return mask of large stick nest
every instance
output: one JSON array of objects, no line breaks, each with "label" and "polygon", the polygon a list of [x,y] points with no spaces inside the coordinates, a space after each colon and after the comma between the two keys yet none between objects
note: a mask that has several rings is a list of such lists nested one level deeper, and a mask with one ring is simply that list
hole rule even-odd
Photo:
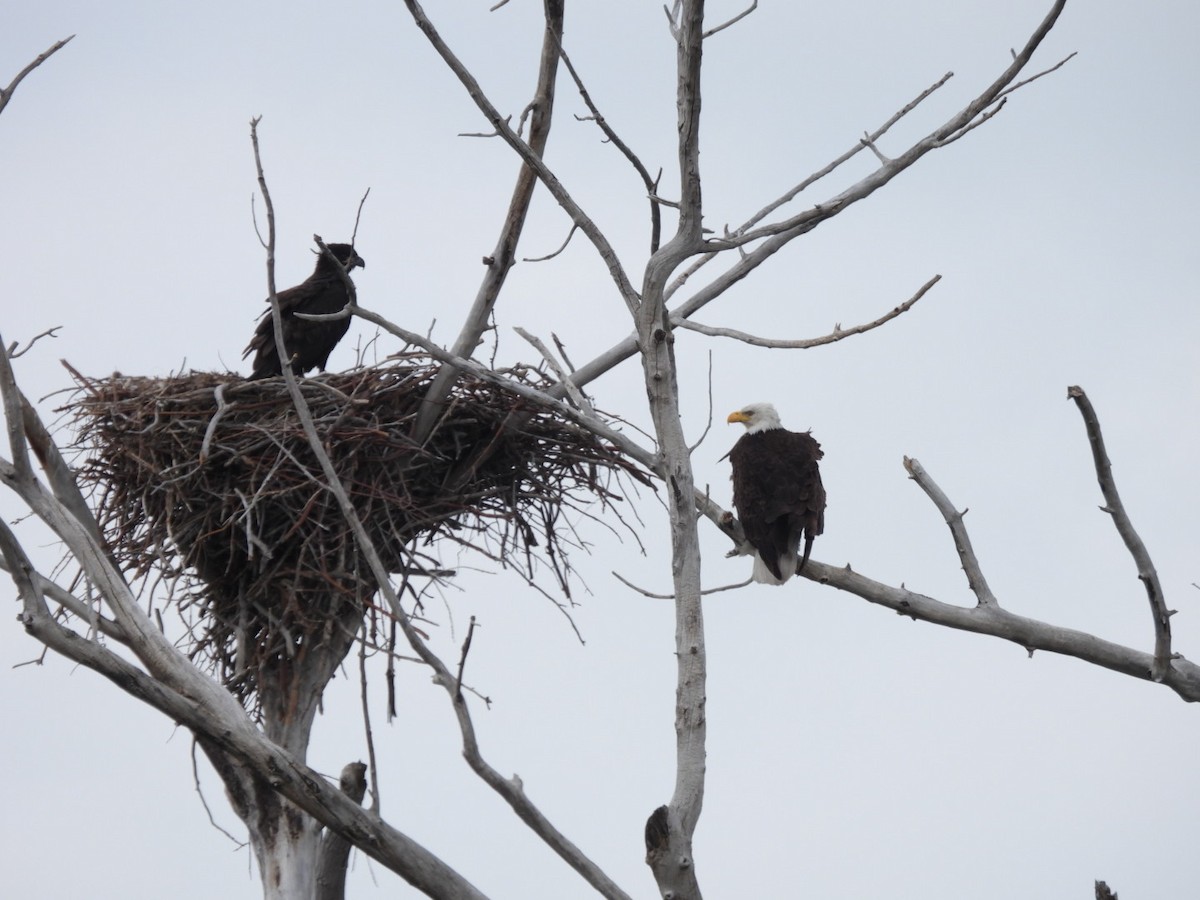
[{"label": "large stick nest", "polygon": [[[291,657],[331,627],[357,628],[377,585],[314,456],[282,379],[247,381],[227,374],[194,373],[166,378],[115,376],[98,380],[76,376],[80,387],[66,408],[77,419],[81,480],[92,494],[98,520],[112,551],[133,581],[164,584],[190,625],[189,652],[246,701],[264,665]],[[645,483],[645,475],[597,436],[497,386],[462,375],[431,438],[418,447],[408,435],[437,366],[422,356],[408,356],[387,365],[300,381],[318,434],[384,564],[393,573],[432,575],[446,540],[481,551],[533,580],[546,565],[569,597],[565,511],[620,499],[613,489],[623,472]],[[527,384],[544,387],[543,375],[523,368],[506,374]]]}]

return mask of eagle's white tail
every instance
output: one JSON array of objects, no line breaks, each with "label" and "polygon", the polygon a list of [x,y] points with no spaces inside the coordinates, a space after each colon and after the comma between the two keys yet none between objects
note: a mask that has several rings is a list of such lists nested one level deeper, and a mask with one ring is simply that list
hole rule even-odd
[{"label": "eagle's white tail", "polygon": [[782,584],[795,574],[799,560],[799,553],[792,551],[782,555],[779,560],[782,579],[776,578],[769,568],[763,561],[761,557],[756,553],[754,557],[754,564],[752,578],[757,583],[776,585]]}]

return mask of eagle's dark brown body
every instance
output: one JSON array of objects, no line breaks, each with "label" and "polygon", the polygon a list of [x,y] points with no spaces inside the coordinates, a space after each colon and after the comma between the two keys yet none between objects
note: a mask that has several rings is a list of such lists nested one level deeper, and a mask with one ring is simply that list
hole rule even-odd
[{"label": "eagle's dark brown body", "polygon": [[[322,253],[311,276],[301,284],[278,293],[285,347],[294,374],[301,375],[314,368],[324,370],[331,352],[349,328],[350,317],[327,321],[314,321],[296,318],[294,313],[329,314],[342,310],[349,302],[349,292],[338,267]],[[255,353],[251,379],[260,379],[283,374],[276,346],[271,311],[267,309],[242,357]],[[329,251],[350,271],[357,266],[365,268],[365,263],[350,244],[328,244]]]},{"label": "eagle's dark brown body", "polygon": [[[729,455],[732,468],[733,502],[747,539],[754,548],[765,572],[756,563],[755,580],[779,584],[802,570],[809,557],[814,537],[823,532],[826,497],[817,462],[824,456],[819,444],[810,434],[793,432],[782,427],[773,408],[766,404],[754,404],[730,416],[730,420],[747,424],[748,432],[737,441]],[[804,544],[802,557],[799,550],[802,539]]]}]

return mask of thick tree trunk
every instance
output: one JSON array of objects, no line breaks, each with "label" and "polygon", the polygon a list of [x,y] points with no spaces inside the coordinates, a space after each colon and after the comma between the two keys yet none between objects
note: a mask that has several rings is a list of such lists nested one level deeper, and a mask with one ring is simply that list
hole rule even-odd
[{"label": "thick tree trunk", "polygon": [[[322,825],[282,797],[270,781],[262,778],[203,739],[199,742],[224,783],[232,807],[247,827],[250,843],[259,866],[265,900],[316,900],[319,868],[322,858]],[[262,728],[267,737],[299,760],[305,761],[312,726],[324,689],[354,641],[361,613],[355,605],[343,604],[341,615],[327,623],[326,631],[292,657],[264,668],[259,674],[258,694],[262,715]],[[328,882],[333,878],[326,858],[321,880]],[[338,883],[344,886],[344,871],[349,851],[341,856],[342,872]]]}]

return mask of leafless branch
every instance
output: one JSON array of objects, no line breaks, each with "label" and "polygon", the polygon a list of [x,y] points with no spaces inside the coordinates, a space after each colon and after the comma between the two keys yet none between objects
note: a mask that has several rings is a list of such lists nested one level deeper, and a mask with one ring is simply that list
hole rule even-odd
[{"label": "leafless branch", "polygon": [[1065,0],[1056,0],[1054,6],[1004,72],[962,110],[914,144],[905,152],[883,164],[871,174],[832,198],[790,218],[760,228],[747,230],[733,237],[708,242],[714,250],[726,249],[777,236],[784,236],[789,240],[811,230],[820,223],[874,192],[931,151],[947,145],[995,114],[994,106],[1005,91],[1028,63],[1042,41],[1052,28],[1065,5]]},{"label": "leafless branch", "polygon": [[43,337],[57,338],[56,332],[60,330],[63,326],[53,326],[30,339],[24,348],[18,349],[19,345],[18,341],[13,341],[8,347],[6,351],[10,359],[16,359],[28,352]]},{"label": "leafless branch", "polygon": [[650,201],[651,233],[650,250],[652,254],[658,250],[661,238],[661,215],[658,207],[662,201],[655,197],[657,180],[651,178],[648,171],[639,158],[618,135],[592,100],[591,96],[565,50],[560,48],[561,57],[577,87],[578,92],[591,113],[591,118],[602,131],[610,142],[625,156],[642,180]]},{"label": "leafless branch", "polygon": [[[456,135],[462,137],[488,138],[499,137],[500,133],[498,128],[489,133],[479,132],[461,132]],[[505,116],[504,121],[506,125],[511,122],[511,115]]]},{"label": "leafless branch", "polygon": [[[813,184],[830,174],[865,148],[861,138],[854,146],[834,160],[761,209],[735,230],[737,234],[743,233],[780,207],[789,202]],[[872,144],[889,131],[891,127],[954,77],[952,72],[947,72],[942,78],[927,88],[873,132],[865,136]],[[715,251],[701,256],[674,280],[667,290],[667,298],[671,296],[700,268],[717,255]]]},{"label": "leafless branch", "polygon": [[[31,577],[37,588],[45,598],[55,603],[83,621],[87,622],[91,628],[109,638],[128,646],[129,639],[124,630],[117,622],[101,614],[89,604],[39,572],[33,571]],[[0,570],[11,573],[8,567],[8,561],[0,556]]]},{"label": "leafless branch", "polygon": [[945,494],[923,469],[917,460],[905,456],[904,465],[910,475],[934,503],[949,527],[970,588],[975,595],[979,606],[988,607],[997,606],[998,602],[987,583],[973,548],[963,521],[967,509],[959,512]]},{"label": "leafless branch", "polygon": [[730,27],[756,10],[758,2],[758,0],[753,0],[750,7],[720,25],[708,30],[703,33],[702,37],[706,39],[723,30]]},{"label": "leafless branch", "polygon": [[1188,702],[1200,701],[1200,667],[1177,656],[1173,658],[1164,678],[1154,678],[1154,655],[1106,641],[1091,634],[1013,614],[998,605],[967,607],[951,605],[917,593],[878,582],[852,571],[849,567],[834,567],[809,559],[802,576],[850,593],[913,619],[961,630],[988,635],[1015,643],[1030,653],[1041,650],[1068,656],[1130,676],[1164,684]]},{"label": "leafless branch", "polygon": [[34,70],[73,39],[75,34],[58,41],[45,51],[39,55],[16,75],[6,88],[0,89],[0,113],[4,110],[19,84]]},{"label": "leafless branch", "polygon": [[350,242],[353,247],[356,243],[357,235],[363,209],[371,189],[368,187],[361,198],[356,212],[354,228],[353,228]]},{"label": "leafless branch", "polygon": [[565,251],[571,239],[578,229],[578,225],[572,224],[567,236],[559,248],[546,255],[539,257],[524,257],[522,262],[534,263],[547,261],[556,257]]},{"label": "leafless branch", "polygon": [[732,338],[756,346],[771,348],[806,349],[834,343],[848,337],[865,333],[878,327],[908,311],[942,278],[936,274],[910,298],[884,315],[870,322],[845,329],[836,324],[833,332],[817,338],[792,340],[767,338],[732,329],[705,325],[686,318],[672,316],[672,325],[707,335]]},{"label": "leafless branch", "polygon": [[1098,418],[1090,401],[1080,386],[1069,386],[1067,397],[1075,402],[1083,418],[1091,448],[1098,481],[1106,504],[1101,509],[1110,515],[1118,532],[1137,566],[1138,576],[1145,588],[1153,617],[1155,637],[1154,680],[1162,680],[1168,672],[1172,660],[1170,618],[1174,611],[1167,609],[1156,569],[1142,540],[1135,530],[1120,498],[1105,447]]},{"label": "leafless branch", "polygon": [[[674,594],[666,594],[654,593],[642,588],[625,578],[614,570],[611,574],[624,585],[642,595],[653,599],[672,600],[676,599]],[[703,590],[699,593],[705,596],[748,586],[752,582],[753,578],[749,577],[741,582]]]},{"label": "leafless branch", "polygon": [[194,787],[211,825],[216,830],[228,838],[239,849],[246,847],[248,842],[239,840],[216,821],[209,806],[200,782],[196,753],[197,740],[193,738],[191,745],[191,757],[193,780]]},{"label": "leafless branch", "polygon": [[[368,697],[368,684],[366,667],[367,649],[367,625],[364,620],[360,633],[359,673],[360,677],[360,700],[364,729],[364,737],[367,748],[371,783],[372,800],[370,808],[377,816],[381,812],[381,793],[379,785],[379,777]],[[389,665],[393,664],[390,657]]]},{"label": "leafless branch", "polygon": [[476,625],[476,617],[472,615],[469,622],[468,632],[463,642],[455,682],[454,690],[456,699],[462,703],[462,680],[465,664],[470,647]]},{"label": "leafless branch", "polygon": [[1013,92],[1026,85],[1058,70],[1078,54],[1075,50],[1054,65],[1027,78],[1013,84],[1000,93],[997,97],[1003,97]]},{"label": "leafless branch", "polygon": [[566,388],[570,399],[582,410],[590,415],[594,415],[594,410],[587,398],[569,379],[569,375],[559,364],[557,360],[541,340],[523,328],[517,327],[513,329],[523,338],[538,350],[552,370]]}]

